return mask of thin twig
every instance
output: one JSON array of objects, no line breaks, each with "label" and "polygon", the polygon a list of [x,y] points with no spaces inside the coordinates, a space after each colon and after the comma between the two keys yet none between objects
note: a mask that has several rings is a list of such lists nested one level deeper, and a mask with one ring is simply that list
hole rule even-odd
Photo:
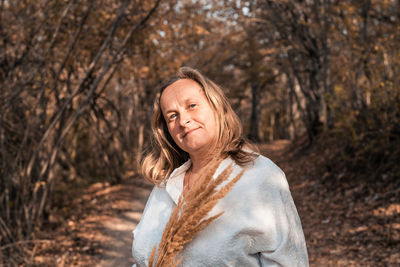
[{"label": "thin twig", "polygon": [[47,243],[54,242],[51,240],[21,240],[16,242],[8,244],[5,245],[0,247],[0,251],[8,248],[17,246],[22,244],[35,243]]}]

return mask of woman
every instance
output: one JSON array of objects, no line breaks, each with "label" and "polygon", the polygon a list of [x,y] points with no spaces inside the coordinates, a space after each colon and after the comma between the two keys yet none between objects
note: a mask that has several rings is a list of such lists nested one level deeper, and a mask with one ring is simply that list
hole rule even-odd
[{"label": "woman", "polygon": [[185,195],[194,183],[216,159],[222,159],[214,177],[233,162],[234,166],[233,177],[245,168],[244,174],[231,190],[213,209],[213,213],[224,212],[221,216],[201,231],[179,254],[183,259],[181,266],[308,266],[307,250],[301,225],[284,173],[269,159],[252,151],[249,145],[242,137],[242,126],[221,89],[214,83],[194,69],[185,67],[180,69],[176,75],[162,87],[154,106],[153,123],[153,132],[155,139],[153,151],[143,161],[143,175],[155,184],[147,203],[140,222],[135,230],[132,250],[137,266],[147,266],[154,245],[159,243],[164,229],[181,194]]}]

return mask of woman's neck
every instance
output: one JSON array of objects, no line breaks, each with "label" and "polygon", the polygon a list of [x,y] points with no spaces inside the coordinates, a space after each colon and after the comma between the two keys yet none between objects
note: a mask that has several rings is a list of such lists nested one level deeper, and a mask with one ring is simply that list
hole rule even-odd
[{"label": "woman's neck", "polygon": [[191,161],[191,166],[190,170],[192,173],[196,173],[196,174],[200,172],[205,168],[210,161],[210,157],[206,157],[198,156],[191,155],[190,157]]},{"label": "woman's neck", "polygon": [[209,153],[208,151],[204,153],[196,153],[188,155],[190,156],[191,163],[190,172],[197,174],[202,172],[207,166],[209,163],[220,158],[220,156],[217,156],[217,153]]}]

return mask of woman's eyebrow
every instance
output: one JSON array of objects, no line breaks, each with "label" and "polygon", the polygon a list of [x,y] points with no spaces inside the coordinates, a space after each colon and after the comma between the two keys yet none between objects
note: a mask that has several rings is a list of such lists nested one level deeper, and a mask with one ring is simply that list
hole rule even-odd
[{"label": "woman's eyebrow", "polygon": [[174,109],[170,109],[166,111],[165,110],[165,114],[167,114],[177,111]]},{"label": "woman's eyebrow", "polygon": [[197,99],[192,98],[188,98],[184,101],[185,103],[186,104],[190,102],[199,102],[199,100]]},{"label": "woman's eyebrow", "polygon": [[[195,103],[200,102],[194,98],[189,97],[189,98],[184,99],[183,102],[185,104],[187,104],[191,102],[197,102]],[[176,112],[176,109],[175,108],[171,108],[167,110],[163,113],[168,114],[174,112]]]}]

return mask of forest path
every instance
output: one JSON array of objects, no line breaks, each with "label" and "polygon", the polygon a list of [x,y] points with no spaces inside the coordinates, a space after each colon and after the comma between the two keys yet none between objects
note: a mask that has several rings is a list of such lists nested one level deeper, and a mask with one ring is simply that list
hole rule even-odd
[{"label": "forest path", "polygon": [[[137,180],[141,178],[135,178],[135,180],[128,182],[126,181],[120,189],[119,197],[119,199],[114,199],[115,203],[111,204],[111,208],[121,210],[115,216],[102,222],[99,233],[102,237],[103,242],[101,246],[102,255],[100,256],[101,260],[98,266],[102,267],[117,266],[131,266],[133,262],[131,255],[132,234],[131,233],[139,221],[147,199],[151,189],[151,185],[146,182]],[[266,155],[274,161],[281,161],[285,158],[283,154],[287,148],[291,143],[288,141],[276,141],[269,144],[261,145],[261,152]],[[126,210],[130,206],[132,210]]]},{"label": "forest path", "polygon": [[[261,153],[277,163],[286,174],[302,223],[309,253],[310,266],[400,266],[400,224],[397,218],[400,213],[400,205],[398,201],[398,190],[392,186],[378,185],[371,196],[369,186],[358,182],[350,184],[351,179],[343,180],[336,184],[330,185],[324,184],[324,170],[318,170],[319,162],[324,156],[320,150],[302,151],[299,144],[293,145],[289,141],[281,140],[259,145]],[[42,262],[52,266],[95,266],[107,267],[112,266],[130,267],[134,261],[131,255],[132,231],[139,221],[152,186],[142,178],[138,177],[126,179],[120,184],[111,186],[107,183],[100,183],[92,185],[76,200],[75,215],[55,233],[47,233],[51,236],[57,236],[50,247],[45,247],[35,258],[36,262]]]},{"label": "forest path", "polygon": [[132,266],[133,262],[134,262],[131,255],[132,235],[132,231],[139,222],[148,197],[151,191],[152,185],[144,181],[138,180],[142,178],[134,178],[134,180],[124,182],[116,195],[116,198],[111,206],[114,210],[118,210],[117,214],[101,222],[101,234],[104,235],[103,242],[101,246],[102,253],[98,257],[102,260],[96,265],[100,267],[121,266]]},{"label": "forest path", "polygon": [[[113,200],[107,206],[113,209],[114,216],[101,221],[101,226],[96,226],[96,230],[98,235],[98,239],[102,240],[101,245],[101,255],[97,255],[100,260],[97,266],[101,267],[122,266],[131,266],[133,262],[131,255],[132,231],[136,226],[139,221],[152,186],[145,181],[141,181],[139,177],[134,178],[134,180],[124,181],[123,186],[117,186],[117,190],[107,189],[112,192],[107,193],[115,196],[108,198]],[[284,152],[291,143],[288,141],[275,141],[275,142],[261,146],[262,153],[275,161],[284,159]],[[106,195],[106,192],[101,193]]]}]

